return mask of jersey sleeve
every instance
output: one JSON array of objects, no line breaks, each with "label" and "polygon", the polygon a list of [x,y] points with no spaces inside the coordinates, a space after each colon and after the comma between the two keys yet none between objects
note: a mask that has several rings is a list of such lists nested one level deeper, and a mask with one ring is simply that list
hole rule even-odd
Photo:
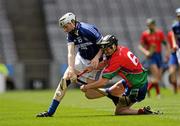
[{"label": "jersey sleeve", "polygon": [[171,48],[172,48],[172,42],[173,40],[172,39],[173,31],[169,31],[167,35],[167,40]]},{"label": "jersey sleeve", "polygon": [[102,39],[102,35],[95,26],[93,26],[89,27],[91,26],[84,28],[83,31],[84,35],[90,40],[93,42],[97,42],[96,43],[100,41]]},{"label": "jersey sleeve", "polygon": [[110,80],[111,79],[117,75],[118,74],[121,67],[120,64],[122,63],[118,60],[115,60],[118,58],[115,58],[110,61],[109,62],[108,66],[103,70],[102,77]]},{"label": "jersey sleeve", "polygon": [[175,35],[175,26],[176,26],[175,22],[172,26],[171,30],[172,30]]},{"label": "jersey sleeve", "polygon": [[68,33],[66,38],[68,43],[70,43],[74,41],[73,37],[69,34]]}]

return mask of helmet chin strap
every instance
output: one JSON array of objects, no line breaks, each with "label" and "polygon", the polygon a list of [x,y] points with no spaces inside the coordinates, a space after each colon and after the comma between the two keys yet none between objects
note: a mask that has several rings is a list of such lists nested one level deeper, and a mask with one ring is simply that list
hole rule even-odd
[{"label": "helmet chin strap", "polygon": [[112,47],[112,48],[114,52],[113,53],[117,50],[117,45],[113,44]]},{"label": "helmet chin strap", "polygon": [[77,30],[75,27],[73,30],[68,33],[72,34],[76,34]]},{"label": "helmet chin strap", "polygon": [[69,34],[77,34],[77,30],[78,32],[77,27],[77,23],[75,22],[74,21],[75,25],[75,26],[73,30],[69,32],[71,33]]},{"label": "helmet chin strap", "polygon": [[107,56],[109,56],[113,55],[116,50],[117,50],[117,47],[114,43],[110,48],[114,51],[109,55]]}]

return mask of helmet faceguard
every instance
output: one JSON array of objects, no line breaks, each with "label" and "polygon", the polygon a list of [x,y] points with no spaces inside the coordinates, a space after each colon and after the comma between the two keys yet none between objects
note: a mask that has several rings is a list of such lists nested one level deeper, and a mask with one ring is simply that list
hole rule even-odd
[{"label": "helmet faceguard", "polygon": [[101,49],[105,49],[112,46],[112,45],[116,45],[116,47],[118,43],[118,39],[113,35],[107,35],[97,44],[99,44]]},{"label": "helmet faceguard", "polygon": [[73,13],[69,12],[70,13],[67,13],[60,18],[59,21],[59,26],[62,27],[68,23],[71,23],[72,21],[76,21],[76,17]]}]

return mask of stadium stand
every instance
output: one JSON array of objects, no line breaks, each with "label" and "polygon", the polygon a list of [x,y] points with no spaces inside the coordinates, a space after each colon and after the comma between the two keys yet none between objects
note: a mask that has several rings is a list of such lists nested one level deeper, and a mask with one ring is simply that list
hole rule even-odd
[{"label": "stadium stand", "polygon": [[51,52],[49,48],[49,44],[47,40],[46,30],[45,29],[43,16],[44,16],[42,9],[42,5],[41,1],[33,0],[30,1],[26,0],[18,0],[10,1],[12,0],[7,0],[3,3],[5,3],[6,10],[8,18],[11,22],[14,34],[14,40],[16,43],[16,48],[18,56],[18,62],[19,62],[23,63],[24,69],[23,68],[25,76],[24,74],[25,81],[24,88],[33,88],[33,83],[38,81],[43,83],[41,88],[46,88],[48,87],[49,79],[49,66],[51,59]]},{"label": "stadium stand", "polygon": [[[174,12],[175,9],[180,6],[179,0],[38,0],[0,0],[0,53],[7,64],[15,64],[18,62],[22,63],[22,68],[21,65],[14,69],[15,74],[20,77],[21,76],[25,78],[25,83],[38,79],[50,84],[45,86],[45,88],[49,87],[53,87],[52,85],[57,83],[59,79],[59,71],[59,67],[63,66],[60,71],[64,70],[64,67],[67,62],[67,57],[66,36],[62,29],[58,28],[58,21],[59,17],[68,12],[76,13],[78,20],[94,24],[100,29],[103,34],[115,34],[119,40],[119,44],[127,46],[136,54],[143,59],[143,56],[137,48],[139,41],[140,34],[144,30],[146,26],[145,22],[146,18],[151,17],[155,18],[159,27],[166,33],[169,29],[175,17]],[[17,74],[20,67],[25,74]],[[30,84],[25,86],[18,86],[21,88],[30,88]]]},{"label": "stadium stand", "polygon": [[8,63],[12,63],[11,64],[17,61],[17,54],[14,40],[13,35],[13,31],[10,23],[8,19],[7,14],[3,0],[0,0],[0,18],[1,16],[0,21],[0,44],[1,44],[0,46],[1,50],[0,48],[0,53],[4,62]]},{"label": "stadium stand", "polygon": [[147,17],[152,17],[156,19],[159,26],[167,33],[168,30],[174,17],[174,12],[175,8],[177,8],[179,3],[178,0],[110,0],[112,1],[106,0],[90,0],[92,1],[86,0],[54,0],[52,1],[48,0],[44,0],[44,5],[47,27],[48,35],[50,36],[49,40],[51,44],[51,48],[53,48],[53,56],[58,62],[63,63],[66,61],[66,53],[61,53],[66,51],[66,48],[62,48],[65,50],[59,50],[59,47],[65,47],[66,41],[64,34],[62,30],[57,28],[58,18],[65,13],[70,11],[75,13],[80,21],[88,22],[94,24],[100,28],[104,34],[110,33],[116,35],[120,41],[120,43],[129,47],[133,50],[136,54],[141,55],[137,48],[137,44],[139,44],[139,38],[140,34],[145,28],[145,21]]}]

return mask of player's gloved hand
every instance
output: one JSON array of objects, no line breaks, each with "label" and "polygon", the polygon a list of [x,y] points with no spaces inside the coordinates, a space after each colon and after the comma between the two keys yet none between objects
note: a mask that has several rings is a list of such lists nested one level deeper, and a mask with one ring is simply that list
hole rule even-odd
[{"label": "player's gloved hand", "polygon": [[75,73],[70,79],[72,83],[76,83],[77,81],[77,75]]},{"label": "player's gloved hand", "polygon": [[73,70],[69,70],[67,74],[67,78],[65,79],[69,80],[70,79],[72,83],[76,83],[77,79],[77,76]]}]

